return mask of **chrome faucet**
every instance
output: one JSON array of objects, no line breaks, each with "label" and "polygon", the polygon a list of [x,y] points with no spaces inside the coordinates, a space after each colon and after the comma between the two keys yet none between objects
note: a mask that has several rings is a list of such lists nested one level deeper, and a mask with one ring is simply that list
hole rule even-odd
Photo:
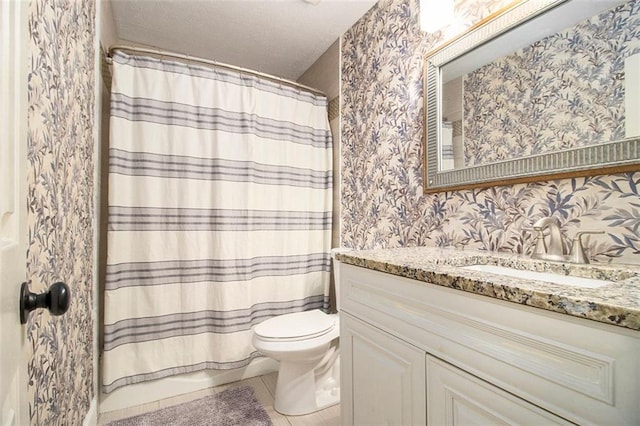
[{"label": "chrome faucet", "polygon": [[[536,239],[534,251],[532,254],[532,258],[557,261],[568,261],[572,263],[577,263],[588,264],[589,260],[586,255],[582,241],[582,235],[587,234],[604,234],[604,231],[585,231],[577,232],[573,239],[571,253],[567,256],[565,253],[563,239],[560,227],[560,223],[558,219],[554,217],[547,217],[538,220],[533,225],[533,229],[536,233]],[[547,246],[545,231],[548,227],[549,231],[549,243]]]},{"label": "chrome faucet", "polygon": [[[537,232],[536,239],[536,246],[532,255],[533,258],[549,260],[562,261],[564,260],[564,246],[562,236],[560,229],[560,223],[558,219],[554,217],[547,217],[540,219],[533,224],[533,229]],[[548,228],[549,230],[549,244],[546,245],[544,231]]]}]

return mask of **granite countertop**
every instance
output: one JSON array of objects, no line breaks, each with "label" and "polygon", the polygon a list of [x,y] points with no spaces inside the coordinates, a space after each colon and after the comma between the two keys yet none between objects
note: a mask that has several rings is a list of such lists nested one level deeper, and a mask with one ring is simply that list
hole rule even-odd
[{"label": "granite countertop", "polygon": [[[370,269],[490,297],[636,330],[640,330],[640,267],[629,265],[576,264],[537,260],[518,255],[485,251],[415,247],[408,248],[350,251],[337,253],[337,259],[345,263]],[[613,282],[597,288],[587,288],[534,280],[517,278],[460,268],[475,264],[487,264],[534,271],[608,280]]]}]

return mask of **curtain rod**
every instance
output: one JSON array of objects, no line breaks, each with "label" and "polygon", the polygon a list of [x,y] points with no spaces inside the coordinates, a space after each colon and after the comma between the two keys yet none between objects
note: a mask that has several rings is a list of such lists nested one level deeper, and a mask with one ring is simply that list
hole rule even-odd
[{"label": "curtain rod", "polygon": [[296,82],[268,74],[252,70],[202,58],[169,51],[165,51],[151,48],[130,46],[126,45],[116,44],[110,47],[107,55],[108,63],[112,63],[113,52],[116,50],[124,50],[132,52],[143,53],[166,57],[210,65],[214,66],[257,76],[282,84],[314,93],[326,96],[326,94],[319,90]]}]

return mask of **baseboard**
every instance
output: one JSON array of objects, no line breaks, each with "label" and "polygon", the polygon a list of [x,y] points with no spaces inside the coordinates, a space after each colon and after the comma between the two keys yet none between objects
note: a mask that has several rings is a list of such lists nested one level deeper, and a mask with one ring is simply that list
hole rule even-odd
[{"label": "baseboard", "polygon": [[98,403],[97,398],[94,398],[91,402],[88,413],[87,414],[83,422],[83,426],[96,426],[98,421]]},{"label": "baseboard", "polygon": [[262,357],[254,359],[248,366],[239,369],[229,370],[209,370],[161,379],[148,382],[130,385],[120,388],[108,394],[101,394],[99,412],[104,413],[140,405],[155,401],[205,389],[274,372],[278,370],[278,362],[269,358]]}]

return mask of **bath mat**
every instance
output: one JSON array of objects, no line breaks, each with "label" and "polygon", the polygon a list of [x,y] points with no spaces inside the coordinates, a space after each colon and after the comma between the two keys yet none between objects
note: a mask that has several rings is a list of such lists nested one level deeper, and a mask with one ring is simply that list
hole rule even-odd
[{"label": "bath mat", "polygon": [[173,425],[180,426],[262,426],[273,425],[267,413],[255,396],[253,388],[249,386],[231,388],[210,396],[128,418],[108,423],[107,426],[157,426]]}]

